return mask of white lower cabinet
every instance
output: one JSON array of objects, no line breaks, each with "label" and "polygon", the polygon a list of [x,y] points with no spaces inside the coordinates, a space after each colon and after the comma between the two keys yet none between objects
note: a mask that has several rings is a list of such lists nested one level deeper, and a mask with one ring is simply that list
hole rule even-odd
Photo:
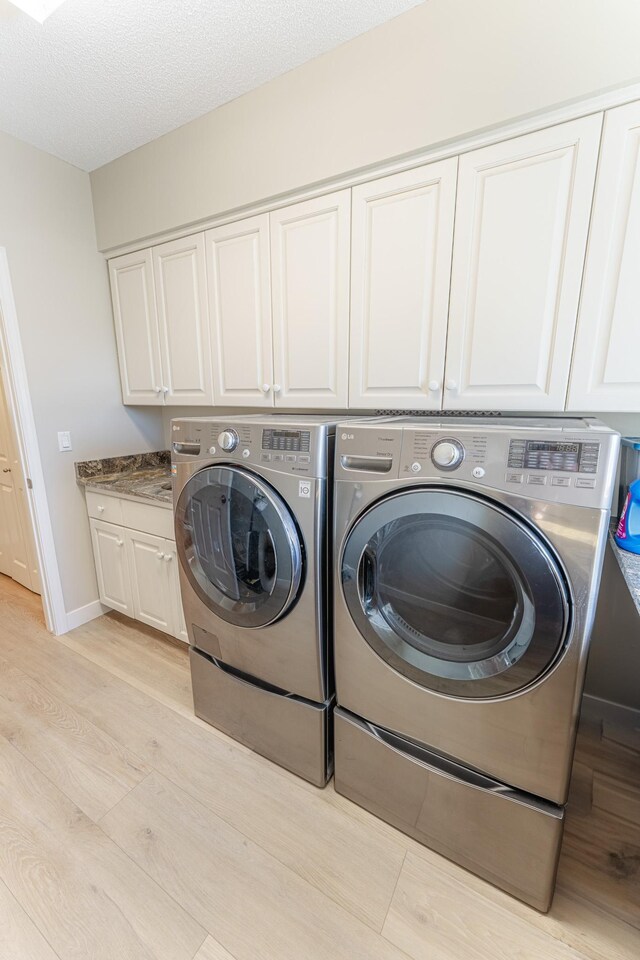
[{"label": "white lower cabinet", "polygon": [[122,527],[93,518],[90,522],[100,599],[104,604],[129,616],[133,616],[133,606],[130,575],[125,547],[125,532]]},{"label": "white lower cabinet", "polygon": [[[124,614],[188,643],[188,638],[181,598],[175,540],[91,517],[90,522],[100,599],[102,603]],[[134,515],[148,516],[151,509],[149,526],[163,530],[166,526],[167,509],[143,504],[147,511],[134,510]],[[107,502],[122,503],[113,497],[101,496],[101,505]],[[88,498],[89,512],[98,509]],[[158,516],[154,523],[155,512]]]},{"label": "white lower cabinet", "polygon": [[174,554],[172,542],[149,534],[131,530],[126,530],[126,541],[133,597],[134,618],[164,632],[175,634],[174,611],[171,588],[170,567]]}]

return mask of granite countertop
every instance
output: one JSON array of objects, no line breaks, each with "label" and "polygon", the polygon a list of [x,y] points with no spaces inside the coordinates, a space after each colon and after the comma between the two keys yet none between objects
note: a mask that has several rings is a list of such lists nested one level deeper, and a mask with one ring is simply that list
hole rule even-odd
[{"label": "granite countertop", "polygon": [[629,551],[622,549],[616,544],[612,533],[610,533],[611,546],[635,604],[639,615],[640,615],[640,554],[635,554]]},{"label": "granite countertop", "polygon": [[75,464],[77,482],[88,490],[141,499],[170,505],[172,501],[172,480],[169,450],[155,452],[81,462]]}]

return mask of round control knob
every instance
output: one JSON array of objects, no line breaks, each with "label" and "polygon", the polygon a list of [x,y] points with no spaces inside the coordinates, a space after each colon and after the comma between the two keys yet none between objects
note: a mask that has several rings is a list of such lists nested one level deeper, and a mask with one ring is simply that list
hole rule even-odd
[{"label": "round control knob", "polygon": [[431,453],[432,462],[441,469],[452,470],[458,467],[464,458],[464,449],[461,443],[456,440],[443,439],[437,442],[433,447]]},{"label": "round control knob", "polygon": [[237,433],[234,429],[226,429],[218,435],[218,445],[226,452],[232,452],[238,445],[239,441],[239,437]]}]

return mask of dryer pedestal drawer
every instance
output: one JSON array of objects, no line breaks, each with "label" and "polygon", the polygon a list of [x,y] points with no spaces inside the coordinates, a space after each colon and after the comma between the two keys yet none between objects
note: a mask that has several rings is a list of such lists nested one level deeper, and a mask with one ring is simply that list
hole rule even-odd
[{"label": "dryer pedestal drawer", "polygon": [[199,717],[248,747],[317,786],[323,787],[331,774],[331,722],[334,702],[316,703],[256,682],[235,673],[191,647],[190,660],[195,713]]},{"label": "dryer pedestal drawer", "polygon": [[564,809],[503,785],[337,708],[335,712],[335,786],[337,791],[431,848],[542,911],[548,910],[551,904],[562,835]]}]

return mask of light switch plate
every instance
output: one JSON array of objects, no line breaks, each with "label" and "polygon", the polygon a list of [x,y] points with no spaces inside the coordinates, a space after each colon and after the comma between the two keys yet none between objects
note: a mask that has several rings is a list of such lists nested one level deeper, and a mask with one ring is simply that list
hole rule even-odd
[{"label": "light switch plate", "polygon": [[58,443],[60,452],[67,452],[72,450],[71,436],[69,431],[58,431]]}]

